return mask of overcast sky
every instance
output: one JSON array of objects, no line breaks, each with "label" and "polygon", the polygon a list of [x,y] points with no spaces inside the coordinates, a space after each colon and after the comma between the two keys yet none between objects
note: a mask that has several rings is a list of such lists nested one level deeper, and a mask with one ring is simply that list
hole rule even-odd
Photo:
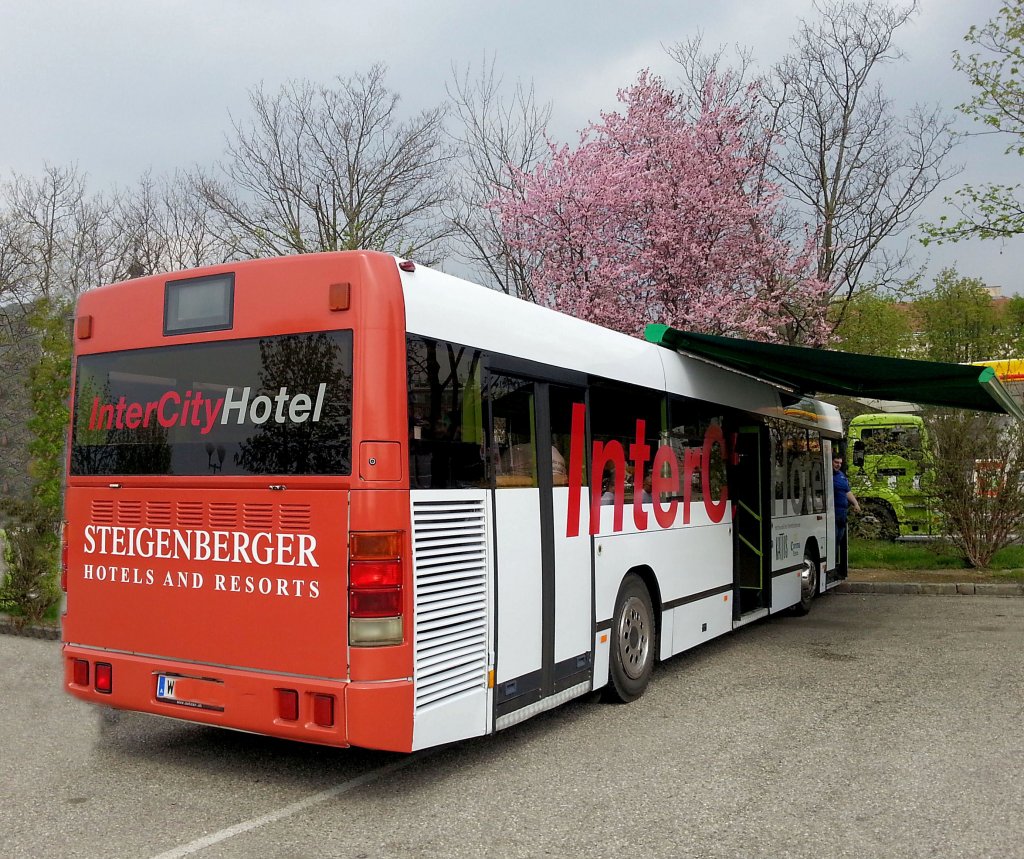
[{"label": "overcast sky", "polygon": [[[452,63],[461,68],[493,55],[506,82],[533,82],[540,98],[553,102],[552,134],[568,141],[603,109],[615,107],[615,92],[646,66],[673,82],[678,75],[664,48],[702,31],[708,46],[740,44],[750,47],[763,68],[786,52],[797,18],[812,16],[811,0],[695,0],[655,1],[459,0],[349,2],[331,0],[0,0],[0,176],[40,174],[44,164],[75,164],[89,175],[91,191],[132,184],[147,170],[158,173],[213,163],[221,154],[231,115],[245,116],[248,90],[261,82],[271,89],[291,78],[325,83],[384,61],[389,67],[388,81],[410,112],[442,102]],[[885,73],[887,90],[900,106],[938,102],[951,110],[971,94],[965,80],[951,67],[951,55],[972,23],[982,24],[997,13],[1000,0],[922,0],[920,14],[897,35],[909,59]],[[1009,292],[1024,292],[1024,238],[1010,243],[980,242],[914,251],[930,274],[947,264]],[[991,138],[969,139],[953,155],[967,169],[943,190],[948,194],[961,182],[1017,181],[1022,161],[1001,155],[1005,144]],[[942,210],[941,190],[923,214],[934,219]]]}]

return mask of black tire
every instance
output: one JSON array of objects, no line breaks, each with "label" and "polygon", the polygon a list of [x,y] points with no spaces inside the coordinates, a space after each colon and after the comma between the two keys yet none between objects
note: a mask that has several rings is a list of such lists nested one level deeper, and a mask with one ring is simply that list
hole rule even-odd
[{"label": "black tire", "polygon": [[867,501],[862,506],[862,512],[850,518],[850,532],[863,539],[870,539],[894,542],[900,534],[898,521],[894,511],[889,504],[879,501]]},{"label": "black tire", "polygon": [[628,703],[643,695],[652,674],[655,657],[656,637],[655,618],[651,599],[647,588],[640,577],[632,573],[624,578],[617,597],[611,632],[610,681],[605,691],[606,699],[614,702]]},{"label": "black tire", "polygon": [[817,556],[812,552],[808,552],[803,559],[803,567],[801,571],[801,597],[799,602],[791,607],[792,614],[799,616],[804,616],[808,614],[811,608],[812,604],[818,593],[818,581],[819,577]]}]

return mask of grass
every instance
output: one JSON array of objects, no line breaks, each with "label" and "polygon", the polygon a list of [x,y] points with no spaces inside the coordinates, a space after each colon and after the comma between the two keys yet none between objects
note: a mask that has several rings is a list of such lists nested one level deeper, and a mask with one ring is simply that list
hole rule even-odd
[{"label": "grass", "polygon": [[[849,566],[854,569],[935,570],[970,569],[966,563],[948,543],[895,543],[852,538],[849,544]],[[1013,545],[996,552],[988,569],[1002,579],[1024,580],[1024,545]]]}]

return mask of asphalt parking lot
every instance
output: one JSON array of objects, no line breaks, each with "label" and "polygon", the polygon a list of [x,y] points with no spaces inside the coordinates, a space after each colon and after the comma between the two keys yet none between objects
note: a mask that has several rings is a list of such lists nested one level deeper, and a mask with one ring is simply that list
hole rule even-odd
[{"label": "asphalt parking lot", "polygon": [[646,695],[630,706],[603,705],[590,697],[496,735],[415,756],[314,748],[133,714],[110,718],[60,693],[57,642],[0,635],[0,855],[18,857],[303,857],[623,855],[718,857],[1024,857],[1024,598],[835,594],[821,598],[807,618],[782,617],[754,625],[660,666]]}]

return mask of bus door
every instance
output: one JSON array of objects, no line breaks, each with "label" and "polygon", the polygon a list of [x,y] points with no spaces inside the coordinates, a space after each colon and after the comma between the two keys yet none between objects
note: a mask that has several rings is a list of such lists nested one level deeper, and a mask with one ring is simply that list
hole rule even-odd
[{"label": "bus door", "polygon": [[767,497],[767,477],[765,466],[769,461],[767,428],[761,425],[744,425],[738,427],[735,437],[735,450],[730,475],[730,495],[733,501],[734,549],[734,569],[736,593],[735,610],[736,619],[747,613],[767,608],[770,604],[771,561],[770,544],[770,521]]},{"label": "bus door", "polygon": [[[495,724],[499,729],[579,693],[581,684],[589,684],[592,675],[593,609],[591,541],[587,536],[588,490],[582,478],[575,489],[569,489],[570,433],[573,403],[585,403],[585,390],[579,386],[517,375],[492,366],[487,382],[490,407],[490,449],[494,460],[495,488],[494,499],[497,641],[495,660]],[[566,537],[570,491],[578,492],[579,537]]]}]

